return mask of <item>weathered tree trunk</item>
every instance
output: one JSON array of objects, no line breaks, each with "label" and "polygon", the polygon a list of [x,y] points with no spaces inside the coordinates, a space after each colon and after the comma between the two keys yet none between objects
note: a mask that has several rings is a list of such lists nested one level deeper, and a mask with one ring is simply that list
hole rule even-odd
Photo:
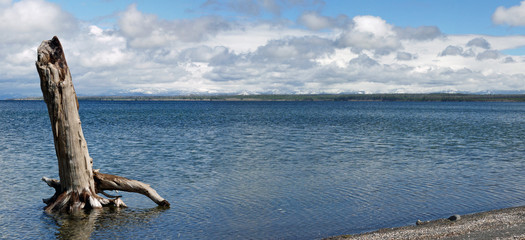
[{"label": "weathered tree trunk", "polygon": [[78,110],[78,101],[61,44],[56,36],[50,40],[42,42],[37,51],[38,55],[36,65],[40,78],[44,100],[47,105],[52,128],[56,153],[58,160],[60,181],[46,178],[41,179],[57,191],[54,196],[43,201],[47,204],[45,211],[63,210],[71,212],[79,209],[92,208],[100,208],[105,205],[125,206],[119,197],[108,199],[101,197],[97,193],[107,190],[120,190],[140,193],[149,197],[158,204],[162,206],[169,206],[168,202],[161,197],[147,185],[138,181],[126,179],[122,177],[94,172],[92,168],[92,162],[82,130]]}]

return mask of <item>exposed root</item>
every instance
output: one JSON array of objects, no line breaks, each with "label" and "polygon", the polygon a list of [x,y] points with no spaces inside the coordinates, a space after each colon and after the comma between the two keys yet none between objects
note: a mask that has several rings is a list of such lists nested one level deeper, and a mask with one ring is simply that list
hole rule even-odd
[{"label": "exposed root", "polygon": [[59,181],[55,179],[52,179],[44,177],[41,179],[48,184],[48,186],[52,187],[55,189],[55,193],[52,197],[45,199],[43,199],[43,202],[47,204],[48,206],[53,202],[55,202],[57,198],[58,198],[61,192],[61,186]]},{"label": "exposed root", "polygon": [[59,180],[47,178],[48,177],[42,177],[44,178],[40,179],[48,184],[48,186],[53,187],[55,190],[59,190],[61,186]]},{"label": "exposed root", "polygon": [[[74,191],[70,190],[62,192],[60,182],[59,180],[44,177],[41,179],[56,190],[55,194],[50,198],[42,200],[48,205],[44,209],[48,212],[61,211],[74,212],[83,209],[92,209],[101,208],[104,206],[123,207],[127,207],[125,203],[122,201],[121,196],[113,196],[104,192],[104,190],[117,190],[140,193],[148,197],[160,206],[166,207],[170,206],[169,202],[161,197],[155,190],[148,185],[139,181],[126,178],[114,175],[100,173],[97,171],[93,171],[94,175],[95,189],[96,193],[88,189],[84,189],[81,191]],[[104,194],[107,198],[99,196],[98,193]]]},{"label": "exposed root", "polygon": [[170,206],[169,202],[163,198],[149,185],[136,180],[127,179],[127,178],[109,174],[104,174],[94,170],[94,177],[95,185],[97,192],[102,192],[105,190],[119,190],[129,192],[134,192],[142,194],[148,197],[160,206],[166,207]]},{"label": "exposed root", "polygon": [[118,198],[123,196],[120,195],[116,196],[112,195],[109,194],[103,191],[98,192],[109,198]]}]

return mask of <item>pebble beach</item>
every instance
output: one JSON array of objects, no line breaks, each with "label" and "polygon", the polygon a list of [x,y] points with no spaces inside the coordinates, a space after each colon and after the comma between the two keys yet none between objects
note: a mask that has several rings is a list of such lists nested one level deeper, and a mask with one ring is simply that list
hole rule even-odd
[{"label": "pebble beach", "polygon": [[346,235],[326,238],[330,240],[353,239],[365,239],[369,240],[380,239],[504,239],[521,240],[525,239],[525,206],[508,208],[460,216],[455,215],[448,218],[425,222],[414,220],[414,225],[395,228],[386,228],[371,232],[354,235]]}]

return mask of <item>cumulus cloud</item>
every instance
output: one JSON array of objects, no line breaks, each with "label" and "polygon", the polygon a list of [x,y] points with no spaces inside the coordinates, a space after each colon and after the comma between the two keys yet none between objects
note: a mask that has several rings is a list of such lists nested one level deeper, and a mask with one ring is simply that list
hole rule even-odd
[{"label": "cumulus cloud", "polygon": [[68,56],[68,61],[71,63],[77,64],[81,67],[86,68],[90,68],[113,67],[123,65],[129,63],[133,57],[131,53],[126,50],[126,39],[112,30],[104,30],[96,26],[92,25],[86,28],[87,34],[79,36],[74,41],[70,41],[66,38],[62,40],[64,45],[67,45],[70,50]]},{"label": "cumulus cloud", "polygon": [[184,49],[179,55],[179,60],[186,62],[215,62],[217,57],[223,60],[229,54],[229,50],[227,48],[220,46],[215,47],[203,46],[191,47],[193,48]]},{"label": "cumulus cloud", "polygon": [[0,32],[2,32],[2,37],[0,37],[0,71],[0,95],[16,96],[12,94],[31,94],[38,93],[39,89],[39,82],[35,81],[34,63],[36,55],[36,49],[42,40],[51,38],[55,35],[69,37],[74,36],[77,32],[79,25],[78,21],[71,15],[61,9],[58,5],[40,0],[23,0],[19,1],[0,1]]},{"label": "cumulus cloud", "polygon": [[394,34],[392,25],[389,24],[384,20],[379,17],[373,16],[356,16],[353,20],[355,24],[353,27],[354,30],[358,32],[369,33],[374,36],[381,37],[386,37],[393,36]]},{"label": "cumulus cloud", "polygon": [[411,54],[407,52],[397,52],[397,54],[396,59],[400,61],[408,61],[414,59],[415,57]]},{"label": "cumulus cloud", "polygon": [[0,7],[5,7],[11,5],[12,1],[10,0],[0,0]]},{"label": "cumulus cloud", "polygon": [[[525,36],[445,35],[436,26],[397,27],[377,16],[323,16],[319,10],[306,5],[314,1],[291,0],[285,1],[262,0],[244,1],[247,5],[234,11],[246,14],[277,15],[287,7],[305,6],[295,25],[292,21],[270,21],[247,17],[235,18],[206,15],[189,19],[168,20],[139,10],[136,5],[131,5],[115,16],[117,25],[109,27],[80,21],[53,4],[40,0],[3,1],[0,10],[0,19],[6,24],[0,25],[5,37],[0,38],[0,49],[4,54],[0,56],[0,98],[14,92],[27,96],[39,96],[40,91],[34,66],[36,48],[41,41],[52,37],[57,30],[64,47],[77,92],[81,95],[158,94],[221,93],[288,93],[415,92],[508,90],[523,89],[524,69],[517,63],[525,61],[525,56],[505,56],[505,50],[523,47]],[[236,3],[232,1],[208,1],[208,9],[234,7],[219,3]],[[19,28],[13,19],[23,23]],[[43,24],[34,19],[46,19]],[[26,10],[36,17],[27,16]],[[53,27],[44,29],[40,24]]]},{"label": "cumulus cloud", "polygon": [[317,12],[305,12],[299,17],[298,22],[303,25],[313,30],[319,30],[333,27],[333,21],[331,18],[319,15]]},{"label": "cumulus cloud", "polygon": [[0,42],[5,43],[24,43],[36,41],[43,38],[49,38],[55,35],[65,35],[75,30],[78,26],[77,20],[71,15],[65,12],[57,5],[40,0],[24,0],[11,3],[9,1],[5,1],[1,4],[4,5],[0,10],[0,31],[3,33]]},{"label": "cumulus cloud", "polygon": [[498,59],[501,55],[499,51],[493,50],[487,50],[483,52],[478,54],[476,58],[478,60],[496,59]]},{"label": "cumulus cloud", "polygon": [[371,58],[367,55],[365,54],[361,54],[356,58],[352,59],[349,63],[352,65],[357,65],[367,67],[379,66],[379,63]]},{"label": "cumulus cloud", "polygon": [[492,21],[496,24],[506,24],[512,26],[525,26],[525,1],[523,1],[517,6],[513,6],[509,8],[506,8],[502,6],[498,7],[495,11],[492,16]]},{"label": "cumulus cloud", "polygon": [[394,28],[398,36],[402,39],[426,40],[430,40],[434,39],[443,35],[438,27],[434,26],[421,26],[416,28],[412,27],[408,27],[402,28],[398,27]]},{"label": "cumulus cloud", "polygon": [[476,54],[472,48],[468,48],[470,49],[465,50],[461,55],[464,57],[474,57]]},{"label": "cumulus cloud", "polygon": [[126,11],[121,13],[118,23],[123,35],[130,39],[130,46],[141,48],[157,47],[166,45],[177,41],[192,42],[196,42],[204,40],[208,37],[213,35],[222,30],[229,29],[229,24],[223,19],[219,17],[205,17],[189,20],[172,20],[174,21],[159,20],[157,16],[152,14],[145,14],[137,10],[136,4],[131,4]]},{"label": "cumulus cloud", "polygon": [[513,58],[509,56],[510,57],[506,57],[503,61],[505,63],[515,63],[516,62]]},{"label": "cumulus cloud", "polygon": [[334,50],[334,45],[332,41],[328,39],[315,36],[305,36],[303,37],[296,37],[284,40],[277,40],[269,42],[264,48],[272,48],[280,46],[293,46],[297,53],[297,57],[308,59],[314,59],[321,55],[326,54],[331,54]]},{"label": "cumulus cloud", "polygon": [[353,24],[351,19],[349,19],[347,15],[342,14],[335,17],[322,16],[318,12],[314,11],[307,11],[302,13],[299,17],[297,21],[299,24],[304,26],[311,30],[318,30],[338,28],[347,28]]},{"label": "cumulus cloud", "polygon": [[371,16],[357,16],[353,18],[353,24],[345,31],[341,34],[337,41],[339,47],[352,47],[359,50],[364,49],[377,51],[383,55],[401,47],[401,44],[394,30],[392,25],[389,24],[384,20],[379,17]]},{"label": "cumulus cloud", "polygon": [[455,56],[472,57],[476,56],[476,54],[472,48],[466,49],[465,51],[462,47],[458,46],[455,46],[449,45],[438,55],[441,56]]},{"label": "cumulus cloud", "polygon": [[475,38],[469,41],[466,46],[474,46],[486,49],[490,49],[491,47],[489,42],[483,38],[479,37],[477,38]]},{"label": "cumulus cloud", "polygon": [[150,36],[156,29],[161,27],[156,15],[150,14],[144,14],[137,10],[136,4],[131,4],[125,12],[121,13],[119,20],[119,26],[123,34],[129,37],[137,38]]},{"label": "cumulus cloud", "polygon": [[463,53],[463,49],[461,47],[455,46],[450,46],[452,45],[448,46],[441,52],[440,56],[452,56],[461,55]]}]

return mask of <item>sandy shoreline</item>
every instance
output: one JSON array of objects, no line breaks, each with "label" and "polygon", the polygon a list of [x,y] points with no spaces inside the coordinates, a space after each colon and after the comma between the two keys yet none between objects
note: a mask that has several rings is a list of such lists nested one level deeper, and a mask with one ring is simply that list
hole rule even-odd
[{"label": "sandy shoreline", "polygon": [[352,235],[346,235],[327,238],[331,240],[348,239],[514,239],[525,240],[525,206],[509,208],[460,216],[459,220],[440,219],[417,225],[415,221],[413,225],[395,228],[387,228],[367,233]]}]

